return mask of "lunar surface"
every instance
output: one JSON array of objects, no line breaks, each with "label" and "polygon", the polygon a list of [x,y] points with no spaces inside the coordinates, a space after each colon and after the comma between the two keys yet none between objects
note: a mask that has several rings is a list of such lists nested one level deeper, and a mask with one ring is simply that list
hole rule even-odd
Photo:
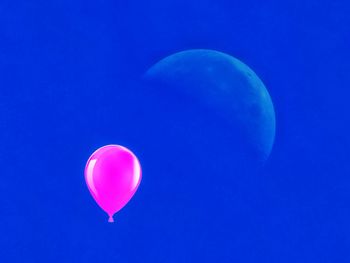
[{"label": "lunar surface", "polygon": [[[188,50],[173,54],[161,60],[150,68],[145,75],[146,80],[150,83],[154,83],[160,89],[172,89],[177,94],[181,94],[191,99],[194,104],[203,106],[230,127],[234,137],[238,133],[244,135],[238,140],[242,141],[243,136],[246,146],[262,161],[266,160],[270,154],[273,145],[275,134],[275,114],[273,104],[270,96],[265,86],[253,70],[239,60],[227,54],[212,50]],[[230,147],[235,148],[234,142]]]}]

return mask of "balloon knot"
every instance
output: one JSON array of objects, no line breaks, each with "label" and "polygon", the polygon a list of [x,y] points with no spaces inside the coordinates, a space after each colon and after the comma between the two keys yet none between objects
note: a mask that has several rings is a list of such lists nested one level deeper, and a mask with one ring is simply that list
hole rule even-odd
[{"label": "balloon knot", "polygon": [[111,223],[115,222],[114,221],[113,216],[109,216],[108,222]]}]

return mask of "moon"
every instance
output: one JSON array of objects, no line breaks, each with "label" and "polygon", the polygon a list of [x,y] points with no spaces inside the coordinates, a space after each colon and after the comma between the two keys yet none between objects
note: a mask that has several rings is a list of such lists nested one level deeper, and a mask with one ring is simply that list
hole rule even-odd
[{"label": "moon", "polygon": [[254,71],[245,64],[232,56],[225,53],[213,50],[201,49],[194,49],[176,53],[164,58],[152,66],[145,74],[145,78],[149,83],[153,83],[159,89],[171,89],[174,94],[179,94],[188,98],[197,107],[202,107],[216,116],[216,118],[225,123],[232,134],[232,140],[227,142],[233,151],[235,147],[235,142],[238,133],[242,135],[239,139],[240,142],[244,141],[245,148],[252,152],[260,160],[265,161],[270,155],[274,141],[275,135],[275,113],[273,104],[270,96],[264,84]]}]

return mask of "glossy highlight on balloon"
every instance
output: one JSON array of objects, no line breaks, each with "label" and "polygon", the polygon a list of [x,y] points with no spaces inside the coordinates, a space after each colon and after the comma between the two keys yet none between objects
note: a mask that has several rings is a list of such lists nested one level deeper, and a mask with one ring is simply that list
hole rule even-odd
[{"label": "glossy highlight on balloon", "polygon": [[113,215],[125,206],[133,196],[137,190],[140,184],[142,176],[140,163],[135,155],[128,148],[118,145],[107,145],[96,150],[91,156],[87,162],[85,169],[85,180],[92,196],[96,202],[109,216],[109,222],[114,222]]}]

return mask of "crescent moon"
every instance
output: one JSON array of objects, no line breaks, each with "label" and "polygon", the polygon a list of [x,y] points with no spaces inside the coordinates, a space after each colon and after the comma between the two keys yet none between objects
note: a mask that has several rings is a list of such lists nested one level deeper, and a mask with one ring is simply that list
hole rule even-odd
[{"label": "crescent moon", "polygon": [[164,58],[150,68],[145,75],[146,79],[152,83],[163,84],[158,87],[169,87],[191,98],[213,112],[233,129],[233,134],[238,130],[244,134],[247,142],[247,148],[253,149],[257,157],[261,160],[265,161],[270,155],[274,141],[275,135],[275,113],[273,104],[270,96],[264,84],[254,71],[241,61],[227,54],[215,50],[197,49],[179,52]]}]

